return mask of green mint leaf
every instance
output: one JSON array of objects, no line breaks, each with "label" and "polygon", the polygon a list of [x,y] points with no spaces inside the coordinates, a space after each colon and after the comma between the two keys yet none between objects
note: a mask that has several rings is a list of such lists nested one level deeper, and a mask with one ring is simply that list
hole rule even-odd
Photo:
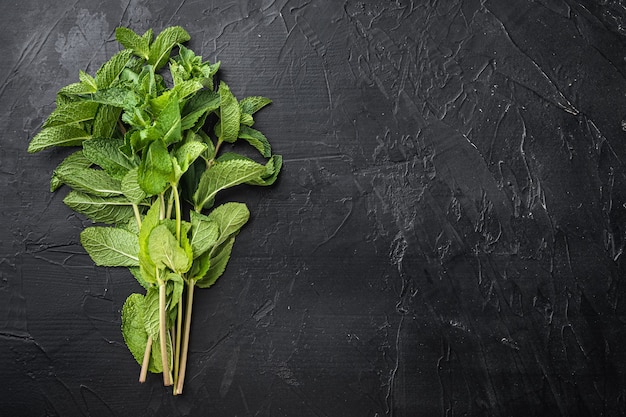
[{"label": "green mint leaf", "polygon": [[130,29],[125,27],[118,27],[115,32],[116,40],[123,46],[139,57],[147,60],[149,53],[149,45],[152,38],[152,31],[151,29],[142,36],[140,36]]},{"label": "green mint leaf", "polygon": [[122,50],[116,54],[110,59],[102,65],[96,74],[95,81],[98,89],[102,89],[111,87],[121,74],[124,69],[132,58],[132,50]]},{"label": "green mint leaf", "polygon": [[231,92],[228,86],[224,82],[220,82],[219,92],[220,100],[220,121],[218,125],[216,125],[216,135],[223,141],[231,143],[237,141],[240,125],[240,109],[237,100]]},{"label": "green mint leaf", "polygon": [[166,146],[162,140],[158,139],[150,144],[139,166],[138,175],[138,183],[147,195],[155,195],[160,193],[167,189],[171,180],[174,179],[174,168]]},{"label": "green mint leaf", "polygon": [[80,70],[79,73],[79,78],[81,82],[87,85],[94,90],[94,91],[98,89],[98,86],[95,79],[93,77],[82,70]]},{"label": "green mint leaf", "polygon": [[207,288],[213,285],[225,270],[231,254],[235,239],[235,236],[232,236],[224,242],[210,259],[210,265],[205,275],[200,279],[196,281],[196,285],[200,288]]},{"label": "green mint leaf", "polygon": [[251,96],[243,99],[239,102],[240,108],[242,113],[245,113],[251,115],[272,102],[270,99],[264,97],[258,96]]},{"label": "green mint leaf", "polygon": [[158,129],[163,142],[167,145],[180,141],[182,137],[180,109],[177,95],[173,93],[166,105],[158,115],[155,121],[155,125]]},{"label": "green mint leaf", "polygon": [[182,111],[181,130],[193,129],[194,125],[209,113],[219,108],[220,104],[220,96],[216,92],[209,90],[203,90],[198,92],[192,97],[186,101]]},{"label": "green mint leaf", "polygon": [[[122,309],[122,334],[127,347],[138,364],[142,364],[145,350],[148,340],[148,334],[145,329],[144,317],[145,311],[145,305],[144,296],[133,292],[126,300]],[[150,360],[149,371],[155,373],[163,372],[162,371],[160,358]]]},{"label": "green mint leaf", "polygon": [[154,339],[158,339],[159,335],[159,291],[158,287],[151,287],[147,289],[144,299],[144,313],[143,317],[144,321],[144,328],[147,334],[152,336]]},{"label": "green mint leaf", "polygon": [[71,172],[75,170],[89,168],[92,164],[83,154],[82,149],[71,154],[62,161],[53,172],[50,183],[50,191],[52,192],[58,189],[64,182],[63,180],[64,172]]},{"label": "green mint leaf", "polygon": [[266,164],[266,171],[260,178],[254,179],[247,183],[251,185],[266,186],[272,185],[276,180],[281,170],[283,160],[281,155],[273,155]]},{"label": "green mint leaf", "polygon": [[159,225],[160,219],[160,202],[156,200],[143,218],[138,237],[139,251],[138,256],[141,275],[145,281],[153,284],[157,283],[156,276],[156,266],[150,257],[149,248],[149,237],[154,228]]},{"label": "green mint leaf", "polygon": [[135,278],[140,285],[145,289],[151,288],[152,284],[145,280],[142,274],[141,273],[141,268],[139,267],[129,267],[128,269]]},{"label": "green mint leaf", "polygon": [[202,174],[198,187],[194,195],[194,202],[196,211],[201,211],[202,208],[209,208],[213,203],[216,194],[220,191],[246,182],[258,177],[267,171],[264,166],[250,160],[237,159],[215,163]]},{"label": "green mint leaf", "polygon": [[88,100],[102,104],[108,105],[119,108],[129,109],[133,109],[138,106],[141,101],[140,96],[135,92],[129,89],[116,86],[100,90],[90,95],[86,96]]},{"label": "green mint leaf", "polygon": [[119,120],[122,109],[114,106],[104,104],[100,104],[94,119],[92,131],[92,135],[95,137],[100,137],[107,138],[113,136]]},{"label": "green mint leaf", "polygon": [[249,219],[250,213],[247,207],[244,203],[233,202],[229,202],[216,207],[207,217],[208,219],[214,221],[219,226],[219,238],[214,244],[219,245],[232,236],[238,233],[243,226]]},{"label": "green mint leaf", "polygon": [[42,128],[72,124],[76,124],[78,126],[79,123],[94,119],[98,107],[97,103],[77,101],[79,102],[70,102],[56,108],[47,119]]},{"label": "green mint leaf", "polygon": [[122,194],[120,181],[111,177],[109,174],[101,170],[86,168],[80,168],[69,166],[65,169],[56,171],[56,174],[60,179],[64,183],[76,190],[102,197],[120,196]]},{"label": "green mint leaf", "polygon": [[82,82],[73,83],[61,88],[57,94],[57,101],[59,100],[59,96],[64,97],[68,97],[87,94],[93,93],[97,90],[97,86],[93,85],[88,82],[84,82],[80,81]]},{"label": "green mint leaf", "polygon": [[84,215],[93,221],[99,223],[120,224],[126,222],[134,217],[134,213],[132,207],[127,199],[122,197],[112,197],[106,198],[94,196],[75,191],[70,191],[63,201],[66,205],[75,211]]},{"label": "green mint leaf", "polygon": [[191,261],[184,249],[180,247],[176,238],[170,231],[166,225],[162,224],[153,229],[149,237],[148,248],[151,259],[158,268],[168,268],[172,271],[178,273],[184,273],[188,271],[191,265]]},{"label": "green mint leaf", "polygon": [[138,181],[138,168],[133,168],[126,173],[121,182],[121,190],[124,195],[130,202],[134,204],[138,204],[142,202],[147,196],[145,192],[140,188]]},{"label": "green mint leaf", "polygon": [[92,136],[83,130],[83,129],[69,125],[64,125],[62,126],[54,126],[43,129],[32,139],[29,145],[28,150],[29,153],[33,153],[56,146],[77,146]]},{"label": "green mint leaf", "polygon": [[102,138],[94,138],[83,143],[83,153],[85,157],[95,164],[99,166],[112,177],[121,180],[129,170],[137,166],[138,162],[129,159],[120,149],[124,144],[124,139]]},{"label": "green mint leaf", "polygon": [[220,228],[218,222],[202,214],[192,211],[190,212],[191,228],[191,234],[190,241],[193,252],[193,257],[196,258],[213,248],[218,242],[220,235]]},{"label": "green mint leaf", "polygon": [[266,137],[259,131],[251,128],[247,126],[241,126],[239,133],[239,138],[243,139],[246,141],[261,153],[261,155],[267,158],[271,157],[271,147]]},{"label": "green mint leaf", "polygon": [[167,63],[172,48],[178,44],[188,41],[190,38],[189,34],[181,26],[173,26],[165,29],[156,37],[150,48],[148,58],[148,64],[153,65],[157,70]]},{"label": "green mint leaf", "polygon": [[94,226],[86,228],[81,232],[80,237],[81,243],[96,265],[115,267],[119,266],[128,267],[139,266],[138,257],[139,248],[137,236],[130,232],[119,228]]},{"label": "green mint leaf", "polygon": [[172,319],[172,323],[176,320],[177,306],[181,300],[184,289],[184,281],[181,275],[174,273],[169,272],[166,277],[167,293],[167,297],[169,301],[168,306],[168,310],[173,313]]},{"label": "green mint leaf", "polygon": [[[240,123],[242,126],[242,127],[246,126],[250,127],[254,125],[254,120],[252,116],[252,115],[245,113],[242,112],[241,114]],[[240,133],[240,138],[241,136],[241,131]]]},{"label": "green mint leaf", "polygon": [[197,141],[192,140],[185,143],[178,148],[174,151],[174,155],[179,167],[180,171],[178,177],[186,172],[196,159],[206,151],[208,147],[205,143]]}]

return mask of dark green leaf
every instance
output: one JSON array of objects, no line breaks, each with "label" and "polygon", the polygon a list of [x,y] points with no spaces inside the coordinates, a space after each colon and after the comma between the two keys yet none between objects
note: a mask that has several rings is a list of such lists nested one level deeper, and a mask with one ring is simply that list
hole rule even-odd
[{"label": "dark green leaf", "polygon": [[92,130],[93,137],[99,137],[108,138],[114,135],[122,109],[114,106],[104,104],[100,104],[95,117]]},{"label": "dark green leaf", "polygon": [[210,265],[206,274],[195,283],[200,288],[207,288],[213,285],[216,281],[224,272],[231,254],[235,239],[235,236],[232,236],[222,244],[211,258]]}]

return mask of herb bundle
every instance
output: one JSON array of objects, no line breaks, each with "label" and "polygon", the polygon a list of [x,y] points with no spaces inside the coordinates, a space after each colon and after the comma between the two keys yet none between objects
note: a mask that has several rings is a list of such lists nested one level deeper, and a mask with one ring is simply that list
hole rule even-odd
[{"label": "herb bundle", "polygon": [[[51,178],[51,192],[63,185],[72,188],[64,200],[65,204],[98,224],[84,229],[80,236],[81,243],[97,266],[126,267],[145,289],[145,294],[131,294],[124,304],[122,312],[122,333],[129,350],[141,366],[140,381],[145,381],[147,372],[162,373],[165,386],[174,385],[174,395],[182,393],[186,369],[194,289],[211,287],[225,270],[236,236],[251,214],[244,203],[228,202],[215,207],[216,194],[225,189],[242,184],[265,186],[273,184],[281,168],[283,158],[273,154],[267,138],[253,127],[253,114],[272,101],[255,95],[238,101],[224,82],[214,85],[214,78],[220,63],[210,64],[181,44],[191,38],[182,27],[167,27],[155,37],[151,29],[141,36],[124,26],[116,29],[116,39],[124,48],[101,66],[94,77],[80,70],[79,81],[62,88],[56,96],[56,107],[28,146],[31,153],[57,146],[79,147],[59,164]],[[263,164],[238,153],[223,151],[223,143],[248,142],[263,158]]]}]

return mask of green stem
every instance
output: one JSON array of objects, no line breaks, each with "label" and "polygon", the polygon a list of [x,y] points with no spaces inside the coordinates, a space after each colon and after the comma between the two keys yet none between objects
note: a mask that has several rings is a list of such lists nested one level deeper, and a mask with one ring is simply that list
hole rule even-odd
[{"label": "green stem", "polygon": [[166,288],[165,281],[161,280],[157,275],[157,279],[159,287],[159,333],[161,353],[163,373],[163,378],[164,386],[172,386],[172,379],[169,364],[169,359],[167,355],[167,344],[166,311]]},{"label": "green stem", "polygon": [[176,184],[172,184],[172,193],[174,197],[175,208],[176,220],[176,238],[180,245],[181,242],[181,227],[182,223],[181,210],[181,204],[177,186]]},{"label": "green stem", "polygon": [[182,300],[178,302],[177,322],[175,335],[176,333],[176,341],[174,361],[174,384],[175,386],[174,391],[174,395],[178,394],[177,393],[177,389],[179,377],[180,365],[180,355],[182,331],[183,305]]},{"label": "green stem", "polygon": [[138,228],[141,229],[141,226],[142,222],[141,217],[137,204],[134,204],[133,202],[132,206],[134,214]]},{"label": "green stem", "polygon": [[190,279],[188,283],[188,291],[186,303],[186,307],[185,322],[183,343],[182,347],[179,372],[177,384],[174,392],[177,394],[182,394],[186,370],[188,352],[190,331],[193,299],[193,294],[196,280]]}]

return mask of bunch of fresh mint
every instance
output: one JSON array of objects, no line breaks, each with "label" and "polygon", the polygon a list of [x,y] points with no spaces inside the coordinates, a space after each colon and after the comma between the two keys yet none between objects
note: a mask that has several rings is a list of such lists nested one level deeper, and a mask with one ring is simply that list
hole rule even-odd
[{"label": "bunch of fresh mint", "polygon": [[[254,128],[253,114],[271,102],[268,98],[253,96],[238,101],[224,82],[215,87],[213,78],[220,63],[210,64],[181,44],[191,39],[182,27],[168,27],[153,39],[152,29],[140,36],[128,28],[121,27],[116,30],[116,39],[125,48],[101,66],[94,77],[80,70],[79,81],[61,89],[56,96],[56,108],[30,143],[28,151],[32,153],[56,146],[75,146],[80,148],[62,161],[52,175],[50,190],[54,191],[64,184],[72,189],[64,199],[65,204],[100,225],[86,228],[80,235],[81,244],[98,266],[127,267],[146,291],[145,295],[132,293],[125,302],[122,313],[122,332],[129,350],[141,365],[140,381],[144,382],[148,371],[162,373],[165,386],[174,385],[174,394],[181,394],[185,377],[194,289],[210,287],[224,272],[237,234],[251,215],[244,203],[230,202],[214,207],[215,197],[221,190],[242,184],[265,186],[273,184],[281,168],[283,158],[272,154],[269,142],[263,134]],[[234,152],[219,152],[223,144],[245,141],[261,154],[264,164]]]}]

